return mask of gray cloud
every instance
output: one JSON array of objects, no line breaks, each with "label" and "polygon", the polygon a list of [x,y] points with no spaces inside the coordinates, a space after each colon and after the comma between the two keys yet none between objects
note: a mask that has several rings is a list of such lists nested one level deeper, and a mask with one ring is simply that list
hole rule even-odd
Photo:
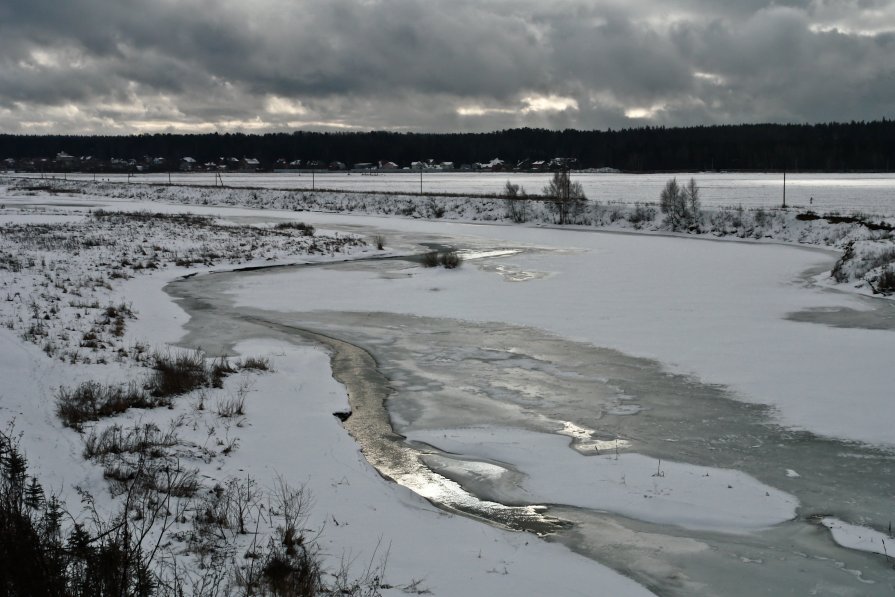
[{"label": "gray cloud", "polygon": [[296,128],[388,128],[402,130],[475,131],[518,126],[600,128],[659,123],[669,125],[734,122],[846,120],[890,117],[895,109],[895,71],[890,64],[895,46],[895,2],[879,0],[723,0],[607,0],[602,2],[513,0],[438,2],[431,0],[257,0],[251,3],[229,0],[142,2],[138,0],[0,0],[0,132],[125,132],[163,130],[290,130]]}]

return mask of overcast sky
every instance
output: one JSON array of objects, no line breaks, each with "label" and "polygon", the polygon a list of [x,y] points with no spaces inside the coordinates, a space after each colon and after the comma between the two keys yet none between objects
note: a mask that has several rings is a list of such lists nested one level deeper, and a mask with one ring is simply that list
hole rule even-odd
[{"label": "overcast sky", "polygon": [[895,0],[609,0],[596,2],[535,0],[0,0],[0,133],[92,133],[331,130],[483,131],[520,126],[596,129],[653,124],[678,125],[754,122],[804,122],[866,120],[895,116]]}]

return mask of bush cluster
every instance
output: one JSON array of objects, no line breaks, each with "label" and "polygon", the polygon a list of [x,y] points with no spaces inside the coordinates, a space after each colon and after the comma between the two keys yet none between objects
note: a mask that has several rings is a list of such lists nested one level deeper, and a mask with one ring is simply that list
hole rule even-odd
[{"label": "bush cluster", "polygon": [[92,381],[84,382],[74,388],[61,387],[56,394],[56,411],[65,426],[81,431],[84,423],[119,414],[131,408],[154,408],[171,405],[171,397],[185,394],[203,387],[222,387],[224,377],[240,370],[252,370],[269,371],[270,365],[266,358],[251,357],[232,363],[224,357],[210,361],[202,351],[157,352],[152,358],[152,371],[141,384],[107,385]]},{"label": "bush cluster", "polygon": [[74,524],[67,532],[63,532],[64,508],[55,496],[47,497],[37,478],[29,476],[26,459],[12,433],[0,432],[0,548],[0,594],[16,596],[37,595],[57,596],[76,595],[114,595],[136,597],[155,595],[157,589],[151,570],[151,556],[142,547],[140,533],[135,533],[126,511],[104,525],[98,520]]},{"label": "bush cluster", "polygon": [[429,268],[441,266],[447,269],[453,269],[459,267],[462,263],[462,257],[455,251],[432,251],[422,255],[421,262],[423,266]]}]

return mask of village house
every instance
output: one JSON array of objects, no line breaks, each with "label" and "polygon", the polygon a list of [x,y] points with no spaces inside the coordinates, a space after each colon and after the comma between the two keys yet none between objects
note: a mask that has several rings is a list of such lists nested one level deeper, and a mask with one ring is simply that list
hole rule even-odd
[{"label": "village house", "polygon": [[493,172],[499,172],[505,170],[505,162],[499,158],[495,158],[490,161],[478,164],[481,169],[485,170],[489,170]]}]

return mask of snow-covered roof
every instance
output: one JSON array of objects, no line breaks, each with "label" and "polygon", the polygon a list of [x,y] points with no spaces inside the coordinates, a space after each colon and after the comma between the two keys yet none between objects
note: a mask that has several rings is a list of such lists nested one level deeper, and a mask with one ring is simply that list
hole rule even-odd
[{"label": "snow-covered roof", "polygon": [[505,162],[499,158],[495,158],[487,162],[479,163],[478,165],[483,168],[492,168],[496,166],[501,166],[505,164]]}]

